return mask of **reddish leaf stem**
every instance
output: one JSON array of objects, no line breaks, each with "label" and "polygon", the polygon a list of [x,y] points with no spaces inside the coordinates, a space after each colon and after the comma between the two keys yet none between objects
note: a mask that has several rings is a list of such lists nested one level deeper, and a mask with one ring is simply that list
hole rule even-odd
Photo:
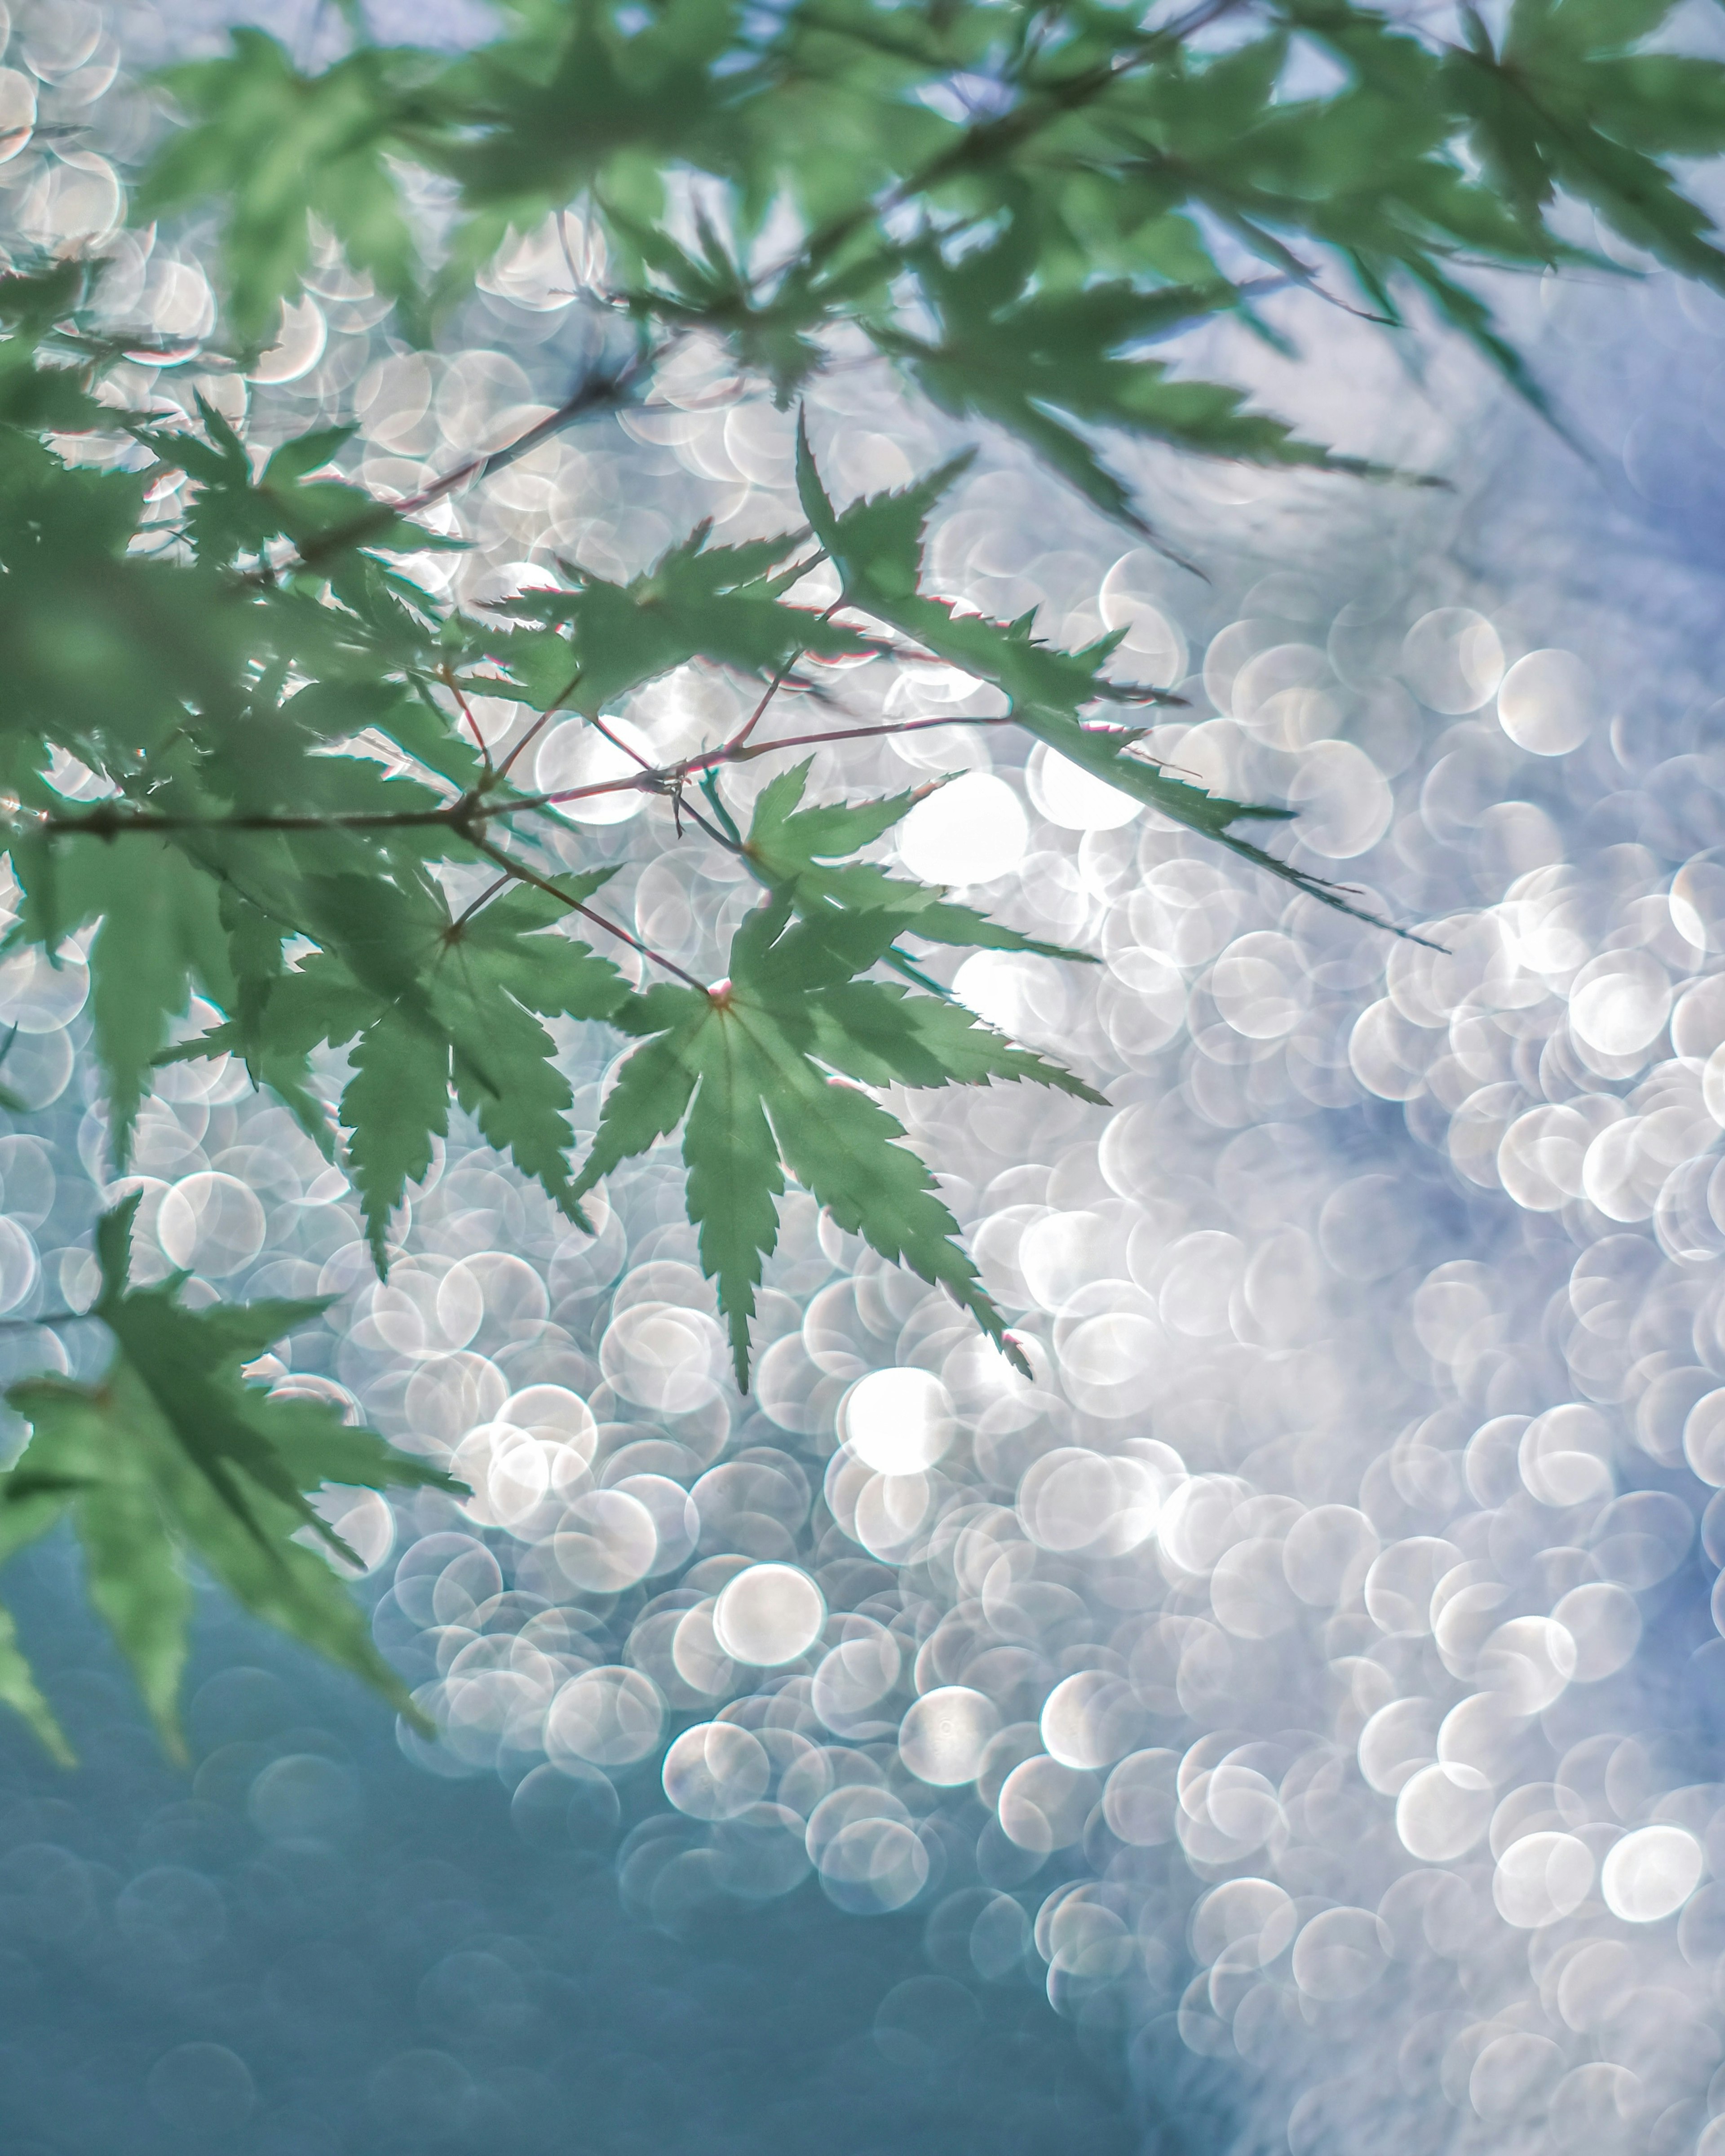
[{"label": "reddish leaf stem", "polygon": [[584,903],[572,899],[552,881],[515,860],[501,850],[482,839],[474,841],[480,850],[506,871],[507,875],[522,881],[554,898],[572,911],[590,921],[694,989],[705,994],[706,986],[675,962],[657,952],[628,930]]}]

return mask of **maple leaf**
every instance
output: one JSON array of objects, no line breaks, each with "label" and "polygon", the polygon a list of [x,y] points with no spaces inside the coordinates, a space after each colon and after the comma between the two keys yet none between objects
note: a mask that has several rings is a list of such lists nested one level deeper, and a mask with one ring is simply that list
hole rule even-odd
[{"label": "maple leaf", "polygon": [[644,1041],[623,1065],[573,1190],[578,1199],[624,1161],[683,1126],[688,1205],[705,1273],[716,1281],[740,1388],[747,1386],[750,1326],[763,1260],[774,1249],[786,1168],[847,1232],[860,1234],[883,1256],[946,1288],[1020,1368],[1024,1364],[920,1158],[902,1144],[903,1127],[862,1087],[1029,1080],[1097,1103],[1102,1097],[1075,1075],[1008,1041],[956,1004],[855,976],[886,956],[898,922],[893,915],[847,912],[797,921],[788,894],[778,894],[745,920],[732,942],[729,978],[709,991],[658,985],[614,1011],[612,1024]]},{"label": "maple leaf", "polygon": [[1671,0],[1513,0],[1500,45],[1471,5],[1461,10],[1467,42],[1455,51],[1446,71],[1446,87],[1471,121],[1470,145],[1530,229],[1542,230],[1545,212],[1559,188],[1586,203],[1620,234],[1682,273],[1725,289],[1725,254],[1712,238],[1713,218],[1683,193],[1658,160],[1661,156],[1716,153],[1725,131],[1725,65],[1696,55],[1634,51],[1671,13]]},{"label": "maple leaf", "polygon": [[[69,1517],[83,1548],[90,1595],[130,1663],[166,1749],[184,1759],[177,1712],[193,1598],[187,1565],[198,1563],[247,1609],[373,1685],[409,1720],[422,1721],[404,1687],[373,1645],[366,1617],[324,1557],[293,1537],[308,1532],[340,1558],[353,1556],[311,1502],[322,1486],[431,1487],[460,1494],[464,1487],[428,1461],[399,1452],[369,1429],[348,1426],[331,1404],[305,1398],[279,1399],[242,1374],[276,1339],[321,1314],[327,1302],[273,1301],[192,1311],[177,1301],[182,1274],[144,1289],[129,1285],[131,1236],[141,1196],[135,1194],[103,1216],[95,1231],[102,1289],[91,1312],[114,1336],[115,1354],[103,1378],[91,1385],[44,1376],[12,1385],[6,1403],[33,1426],[28,1446],[0,1481],[0,1558]],[[0,1697],[23,1713],[56,1757],[69,1763],[71,1751],[5,1620],[0,1625]]]},{"label": "maple leaf", "polygon": [[813,762],[810,758],[774,777],[757,798],[748,832],[740,848],[751,869],[769,891],[786,892],[799,915],[815,920],[837,908],[896,917],[900,928],[933,942],[1019,952],[1094,963],[1092,955],[1033,938],[947,898],[946,889],[891,875],[878,865],[845,860],[892,829],[932,788],[924,787],[870,801],[800,806]]},{"label": "maple leaf", "polygon": [[261,343],[273,327],[280,302],[296,295],[312,258],[314,215],[336,236],[354,270],[371,275],[382,291],[410,302],[420,278],[418,253],[386,156],[408,92],[425,73],[424,57],[365,44],[318,74],[301,74],[280,42],[259,28],[233,29],[228,54],[172,67],[162,80],[195,119],[167,140],[141,179],[138,213],[147,219],[213,193],[222,195],[228,212],[222,254],[230,322],[242,342]]},{"label": "maple leaf", "polygon": [[1155,541],[1126,486],[1104,466],[1081,426],[1104,425],[1221,458],[1382,477],[1392,475],[1364,459],[1337,455],[1268,414],[1249,410],[1245,393],[1222,384],[1172,377],[1166,364],[1135,349],[1240,302],[1237,288],[1224,281],[1142,290],[1124,280],[1089,284],[1078,290],[1036,290],[1032,234],[1016,220],[992,242],[949,262],[935,245],[920,248],[912,257],[941,324],[937,342],[888,328],[873,332],[881,348],[903,361],[933,401],[954,417],[990,418],[1022,438],[1100,510]]},{"label": "maple leaf", "polygon": [[923,528],[932,506],[969,461],[960,458],[901,490],[860,501],[840,515],[826,494],[809,442],[805,417],[798,424],[798,481],[804,511],[841,578],[847,603],[908,634],[932,653],[977,679],[990,682],[1008,697],[1014,721],[1070,762],[1336,910],[1404,936],[1409,933],[1354,906],[1343,889],[1281,860],[1230,828],[1241,820],[1289,821],[1289,810],[1233,800],[1173,777],[1151,758],[1134,752],[1143,730],[1084,723],[1079,715],[1087,704],[1152,701],[1163,692],[1112,680],[1101,670],[1121,642],[1117,634],[1071,653],[1034,639],[1030,615],[1009,624],[956,611],[950,603],[920,593]]},{"label": "maple leaf", "polygon": [[110,1147],[117,1167],[126,1163],[132,1128],[151,1069],[195,988],[221,1003],[233,990],[227,944],[218,908],[219,886],[170,839],[138,832],[113,843],[80,834],[60,839],[51,862],[44,849],[25,870],[26,909],[10,941],[38,941],[52,952],[61,936],[94,921],[99,923],[89,951],[91,1018],[108,1086]]},{"label": "maple leaf", "polygon": [[788,669],[804,649],[832,658],[856,652],[860,638],[780,597],[803,572],[807,563],[771,573],[808,534],[796,531],[726,548],[709,546],[710,524],[704,522],[645,572],[626,583],[612,582],[566,562],[559,565],[572,588],[567,591],[531,591],[500,603],[495,612],[548,629],[567,626],[571,641],[557,639],[551,652],[533,643],[518,654],[512,641],[492,641],[488,648],[506,663],[519,654],[531,670],[526,678],[572,711],[593,716],[611,709],[630,690],[700,657],[761,677]]},{"label": "maple leaf", "polygon": [[218,1025],[172,1052],[175,1060],[230,1051],[247,1055],[261,1081],[307,1084],[309,1055],[320,1045],[351,1046],[352,1072],[339,1108],[370,1245],[380,1272],[387,1267],[388,1217],[432,1162],[434,1141],[447,1134],[450,1093],[474,1116],[489,1144],[510,1154],[572,1221],[585,1224],[567,1173],[572,1092],[542,1018],[608,1018],[628,991],[616,968],[557,926],[614,871],[603,870],[539,888],[523,883],[458,919],[431,876],[391,883],[357,875],[308,879],[303,887],[307,929],[322,945],[298,968],[264,982],[256,1010]]},{"label": "maple leaf", "polygon": [[302,562],[315,563],[326,575],[336,572],[341,557],[363,549],[403,552],[459,549],[465,542],[421,525],[343,480],[315,476],[330,465],[357,430],[347,426],[316,429],[283,442],[271,453],[255,480],[245,444],[226,417],[199,393],[196,403],[207,438],[134,424],[128,430],[166,465],[184,470],[197,486],[186,516],[186,529],[199,561],[225,567],[243,556],[262,554],[273,539],[290,541]]}]

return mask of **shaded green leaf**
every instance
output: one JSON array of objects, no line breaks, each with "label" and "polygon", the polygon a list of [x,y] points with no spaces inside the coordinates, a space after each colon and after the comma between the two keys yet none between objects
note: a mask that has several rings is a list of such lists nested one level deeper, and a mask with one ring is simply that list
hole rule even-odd
[{"label": "shaded green leaf", "polygon": [[406,92],[426,71],[418,57],[365,44],[320,74],[302,75],[280,41],[259,28],[234,28],[227,56],[174,66],[163,79],[193,121],[164,143],[141,182],[137,213],[147,218],[217,194],[228,208],[222,252],[230,321],[242,343],[265,342],[283,300],[295,297],[312,258],[311,218],[317,216],[339,239],[353,269],[372,275],[381,290],[403,300],[414,294],[421,275],[418,251],[387,159]]},{"label": "shaded green leaf", "polygon": [[[562,563],[570,591],[529,591],[497,608],[505,616],[570,632],[552,656],[536,646],[528,654],[534,676],[572,711],[595,716],[612,709],[627,692],[699,657],[762,678],[789,667],[803,650],[834,658],[858,649],[858,636],[781,598],[800,570],[774,575],[806,534],[793,532],[729,548],[709,546],[710,526],[705,522],[647,571],[623,584]],[[506,641],[490,647],[508,664],[512,647]]]},{"label": "shaded green leaf", "polygon": [[1004,693],[1017,722],[1079,767],[1336,910],[1390,927],[1355,906],[1343,889],[1281,860],[1230,829],[1240,820],[1287,820],[1286,810],[1235,801],[1175,778],[1136,748],[1142,732],[1115,723],[1086,722],[1080,715],[1091,704],[1153,701],[1161,692],[1115,681],[1101,670],[1120,642],[1115,635],[1072,653],[1036,640],[1029,616],[1009,625],[955,610],[947,602],[922,596],[916,588],[922,562],[922,529],[934,499],[954,473],[952,465],[895,494],[870,498],[840,514],[825,495],[803,423],[799,436],[798,477],[803,511],[841,575],[848,602],[907,634],[935,654]]},{"label": "shaded green leaf", "polygon": [[[115,1358],[97,1384],[39,1377],[12,1386],[7,1404],[32,1424],[32,1436],[17,1465],[0,1479],[0,1554],[68,1515],[82,1545],[90,1596],[128,1660],[166,1748],[182,1759],[178,1704],[192,1608],[187,1564],[201,1563],[248,1609],[368,1681],[412,1719],[418,1717],[403,1686],[373,1646],[365,1616],[325,1558],[290,1538],[307,1528],[336,1553],[347,1554],[311,1501],[322,1484],[459,1489],[440,1469],[395,1450],[370,1430],[347,1427],[331,1404],[305,1399],[277,1401],[242,1373],[280,1335],[320,1313],[323,1303],[275,1303],[191,1312],[177,1301],[177,1281],[137,1290],[129,1284],[129,1243],[140,1201],[134,1194],[98,1224],[103,1289],[94,1312],[116,1338]],[[0,1697],[23,1713],[59,1758],[69,1756],[8,1626],[0,1629]]]}]

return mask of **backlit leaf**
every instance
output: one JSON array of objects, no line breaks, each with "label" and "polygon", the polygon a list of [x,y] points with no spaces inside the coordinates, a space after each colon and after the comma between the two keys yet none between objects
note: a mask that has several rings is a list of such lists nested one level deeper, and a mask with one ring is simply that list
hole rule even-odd
[{"label": "backlit leaf", "polygon": [[889,915],[795,921],[783,895],[752,913],[732,941],[730,978],[709,992],[660,985],[617,1010],[613,1023],[646,1040],[624,1064],[575,1187],[576,1196],[683,1122],[690,1215],[698,1228],[701,1267],[716,1282],[739,1385],[747,1384],[750,1323],[763,1260],[775,1249],[781,1162],[846,1230],[950,1292],[1009,1355],[1018,1358],[922,1162],[902,1144],[902,1126],[853,1081],[919,1086],[1022,1078],[1095,1101],[1101,1097],[1070,1072],[1009,1043],[955,1005],[854,976],[886,955],[896,923]]},{"label": "backlit leaf", "polygon": [[[129,1284],[129,1243],[141,1199],[136,1194],[103,1217],[97,1231],[103,1288],[93,1312],[115,1338],[115,1354],[101,1381],[88,1385],[50,1377],[27,1379],[9,1389],[7,1404],[32,1424],[30,1442],[0,1483],[0,1555],[69,1516],[83,1549],[90,1597],[131,1665],[151,1717],[172,1756],[184,1758],[177,1708],[192,1609],[189,1567],[201,1565],[252,1612],[366,1680],[411,1718],[418,1717],[403,1686],[373,1646],[366,1618],[326,1558],[291,1537],[306,1530],[340,1554],[345,1549],[311,1502],[323,1484],[460,1489],[437,1467],[395,1450],[369,1430],[347,1426],[334,1406],[306,1398],[277,1400],[241,1373],[278,1337],[320,1314],[323,1303],[274,1303],[189,1311],[178,1301],[178,1278],[141,1290]],[[8,1623],[0,1633],[0,1697],[23,1713],[59,1757],[69,1756],[17,1649]]]}]

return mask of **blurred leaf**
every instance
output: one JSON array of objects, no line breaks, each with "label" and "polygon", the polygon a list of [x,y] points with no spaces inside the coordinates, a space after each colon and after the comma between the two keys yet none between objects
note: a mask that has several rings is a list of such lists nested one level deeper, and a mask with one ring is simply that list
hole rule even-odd
[{"label": "blurred leaf", "polygon": [[[282,1334],[321,1314],[324,1302],[265,1302],[191,1312],[177,1301],[180,1277],[141,1290],[129,1285],[130,1243],[141,1198],[136,1194],[103,1217],[96,1230],[103,1288],[93,1312],[115,1337],[116,1353],[101,1382],[87,1386],[54,1378],[28,1378],[8,1389],[7,1404],[32,1424],[30,1443],[0,1483],[0,1553],[7,1554],[69,1515],[83,1548],[90,1594],[130,1662],[166,1748],[184,1760],[177,1707],[193,1603],[187,1563],[201,1563],[244,1608],[370,1682],[411,1720],[420,1720],[400,1681],[374,1649],[366,1617],[326,1558],[291,1538],[307,1528],[337,1555],[352,1557],[311,1502],[321,1486],[433,1487],[459,1493],[462,1486],[424,1460],[398,1452],[371,1430],[345,1425],[336,1408],[313,1399],[275,1399],[241,1373]],[[0,1697],[25,1714],[58,1758],[70,1756],[18,1651],[8,1625],[0,1635]]]},{"label": "blurred leaf", "polygon": [[1111,427],[1204,454],[1267,465],[1298,465],[1364,476],[1391,475],[1365,460],[1337,455],[1266,414],[1250,411],[1244,393],[1215,383],[1173,378],[1165,363],[1127,349],[1169,336],[1194,321],[1235,305],[1240,295],[1227,282],[1142,291],[1126,283],[1091,284],[1079,290],[1037,291],[1029,283],[1035,267],[1025,232],[1014,225],[991,243],[948,262],[937,248],[925,248],[913,257],[943,332],[937,344],[894,331],[875,331],[876,343],[903,361],[934,402],[955,417],[990,418],[1019,436],[1102,511],[1154,539],[1123,484],[1107,470],[1079,424]]},{"label": "blurred leaf", "polygon": [[282,301],[296,297],[313,256],[312,217],[319,218],[341,244],[351,265],[396,299],[410,301],[420,282],[419,255],[387,161],[396,129],[411,110],[404,95],[425,71],[419,56],[364,45],[315,76],[300,74],[283,45],[261,29],[236,28],[226,57],[185,64],[165,70],[163,83],[193,117],[192,124],[167,138],[140,183],[136,213],[145,220],[217,195],[226,208],[222,255],[230,324],[242,345],[267,343]]},{"label": "blurred leaf", "polygon": [[1472,7],[1464,9],[1468,44],[1455,54],[1448,75],[1452,94],[1471,122],[1471,146],[1529,228],[1538,229],[1559,189],[1585,201],[1621,236],[1678,270],[1725,290],[1725,254],[1710,237],[1713,218],[1681,190],[1658,161],[1662,155],[1717,156],[1725,146],[1725,64],[1688,55],[1632,54],[1631,48],[1658,28],[1670,11],[1669,0],[1514,0],[1500,49]]},{"label": "blurred leaf", "polygon": [[219,886],[170,840],[139,832],[118,839],[77,836],[59,839],[55,872],[64,927],[73,931],[93,921],[98,924],[89,952],[91,1018],[109,1091],[110,1148],[116,1169],[125,1172],[134,1121],[146,1091],[148,1073],[195,988],[225,1004],[233,991],[226,939],[218,909]]}]

